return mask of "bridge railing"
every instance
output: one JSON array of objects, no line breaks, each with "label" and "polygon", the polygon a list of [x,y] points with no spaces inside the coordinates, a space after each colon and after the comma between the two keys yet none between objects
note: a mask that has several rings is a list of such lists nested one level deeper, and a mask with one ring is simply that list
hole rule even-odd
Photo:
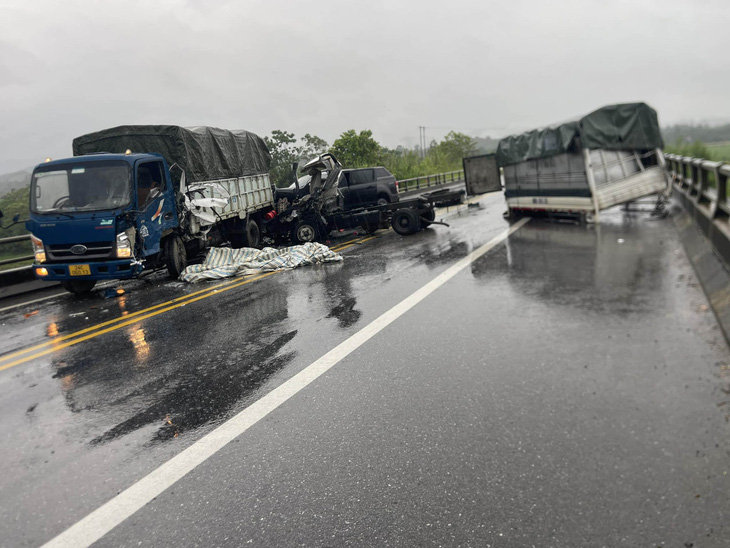
[{"label": "bridge railing", "polygon": [[688,199],[701,208],[709,219],[725,218],[730,217],[730,203],[728,203],[727,184],[730,173],[730,165],[720,162],[672,154],[666,154],[667,169],[672,178],[674,188],[678,190]]},{"label": "bridge railing", "polygon": [[464,173],[462,169],[456,171],[448,172],[424,176],[400,180],[398,182],[398,190],[399,194],[415,190],[428,189],[426,188],[436,187],[459,182],[464,180]]},{"label": "bridge railing", "polygon": [[672,154],[667,154],[665,158],[667,163],[667,169],[672,178],[674,195],[679,199],[687,212],[694,220],[697,227],[707,237],[716,255],[722,259],[726,268],[730,270],[730,203],[728,203],[728,177],[730,177],[730,165],[720,162]]},{"label": "bridge railing", "polygon": [[[30,241],[30,234],[24,234],[26,235],[21,235],[3,238],[0,238],[0,257],[3,257],[3,246],[23,241]],[[10,258],[0,259],[0,272],[5,266],[28,261],[34,259],[34,255],[30,254],[30,255],[15,256]]]}]

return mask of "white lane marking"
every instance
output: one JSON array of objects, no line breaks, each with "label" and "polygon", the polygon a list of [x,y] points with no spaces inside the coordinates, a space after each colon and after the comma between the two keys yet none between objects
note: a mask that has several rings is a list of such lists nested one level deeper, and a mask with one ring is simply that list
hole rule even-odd
[{"label": "white lane marking", "polygon": [[0,313],[25,306],[54,298],[65,295],[68,295],[68,293],[64,291],[65,292],[55,294],[48,296],[29,301],[24,301],[24,302],[9,306],[4,308],[0,308]]},{"label": "white lane marking", "polygon": [[245,409],[121,493],[44,545],[43,548],[73,548],[88,547],[144,506],[244,432],[326,372],[339,362],[455,276],[475,260],[503,241],[531,219],[524,218],[479,248],[460,260],[409,296],[280,386]]}]

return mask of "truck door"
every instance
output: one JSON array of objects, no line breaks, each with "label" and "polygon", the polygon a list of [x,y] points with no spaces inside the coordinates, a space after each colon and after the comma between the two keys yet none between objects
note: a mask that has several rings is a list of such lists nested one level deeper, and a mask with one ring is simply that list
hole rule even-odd
[{"label": "truck door", "polygon": [[359,169],[349,172],[349,188],[353,203],[353,207],[361,207],[373,204],[377,202],[377,190],[374,173],[374,169]]},{"label": "truck door", "polygon": [[353,207],[354,196],[352,195],[349,184],[350,178],[350,172],[343,171],[340,179],[338,187],[341,194],[343,198],[343,208],[346,210],[352,209]]},{"label": "truck door", "polygon": [[463,164],[466,188],[468,195],[480,194],[489,192],[498,191],[502,188],[499,169],[496,162],[496,154],[487,154],[478,156],[463,158]]},{"label": "truck door", "polygon": [[137,216],[137,231],[141,244],[142,256],[146,257],[160,251],[160,243],[163,226],[166,178],[164,176],[162,161],[149,161],[138,164],[136,171],[136,182]]}]

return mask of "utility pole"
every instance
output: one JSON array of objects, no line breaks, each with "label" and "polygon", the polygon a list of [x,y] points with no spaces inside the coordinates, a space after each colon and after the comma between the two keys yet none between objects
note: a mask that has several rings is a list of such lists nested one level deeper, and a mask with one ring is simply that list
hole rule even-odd
[{"label": "utility pole", "polygon": [[419,144],[421,151],[421,157],[425,159],[426,150],[425,152],[426,144],[426,131],[425,133],[426,127],[424,126],[419,126]]}]

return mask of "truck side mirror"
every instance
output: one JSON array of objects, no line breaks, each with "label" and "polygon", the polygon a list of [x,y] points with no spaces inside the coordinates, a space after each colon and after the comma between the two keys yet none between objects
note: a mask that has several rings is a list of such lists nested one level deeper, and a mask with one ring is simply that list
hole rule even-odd
[{"label": "truck side mirror", "polygon": [[[20,218],[20,214],[19,213],[15,215],[14,216],[12,219],[13,224],[18,223]],[[1,211],[0,213],[1,214]],[[0,216],[1,218],[1,215]]]},{"label": "truck side mirror", "polygon": [[2,219],[3,215],[2,210],[0,210],[0,219]]}]

